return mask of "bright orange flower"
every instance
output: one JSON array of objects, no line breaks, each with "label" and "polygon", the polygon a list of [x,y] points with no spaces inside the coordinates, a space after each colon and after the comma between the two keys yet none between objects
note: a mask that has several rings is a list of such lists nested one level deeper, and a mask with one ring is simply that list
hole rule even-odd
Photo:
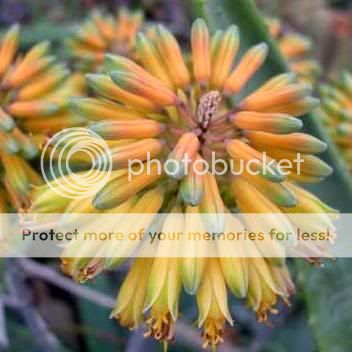
[{"label": "bright orange flower", "polygon": [[294,32],[291,30],[286,30],[282,24],[278,19],[270,18],[267,21],[270,34],[275,38],[280,49],[283,55],[287,60],[293,72],[295,72],[302,81],[309,83],[314,83],[319,75],[320,73],[320,67],[317,61],[312,58],[312,44],[310,39],[301,34]]},{"label": "bright orange flower", "polygon": [[[74,100],[73,108],[76,113],[92,121],[90,128],[111,144],[118,143],[113,153],[114,171],[109,182],[93,197],[86,199],[88,212],[166,213],[165,221],[160,225],[163,229],[186,229],[192,227],[191,219],[203,213],[215,214],[209,226],[218,232],[225,227],[230,230],[238,227],[235,218],[224,224],[224,214],[235,210],[241,213],[278,213],[281,226],[291,226],[286,212],[317,212],[326,213],[332,210],[315,197],[292,182],[318,182],[332,172],[331,168],[315,155],[325,150],[325,144],[312,136],[299,132],[303,123],[296,117],[303,115],[317,105],[317,99],[311,97],[309,85],[297,82],[293,73],[277,75],[249,93],[247,88],[267,57],[268,47],[264,42],[255,46],[237,60],[240,38],[237,28],[232,26],[211,36],[204,21],[198,18],[192,26],[191,45],[192,52],[190,68],[186,63],[178,42],[165,27],[157,26],[153,40],[139,33],[137,37],[137,51],[141,61],[141,66],[122,56],[107,55],[105,59],[106,74],[87,74],[89,86],[95,91],[95,97]],[[294,289],[284,261],[271,258],[246,258],[233,256],[238,249],[218,246],[219,258],[208,259],[204,256],[177,258],[157,258],[147,261],[138,259],[133,264],[122,288],[113,315],[129,328],[136,328],[145,312],[147,316],[148,334],[165,341],[172,337],[173,327],[177,318],[178,298],[181,287],[189,294],[196,295],[199,309],[199,326],[203,328],[204,344],[214,347],[223,339],[225,322],[232,323],[227,300],[227,286],[236,297],[247,298],[247,303],[257,314],[259,321],[266,321],[268,313],[276,313],[274,306],[280,297],[286,302]],[[64,253],[64,270],[80,281],[91,278],[103,269],[121,264],[131,248],[109,248],[112,258],[95,258],[90,248],[83,249],[80,242],[77,246],[86,258],[70,258],[70,250]],[[181,161],[187,155],[193,165],[206,160],[210,164],[214,154],[228,162],[249,164],[255,159],[257,176],[244,172],[239,175],[227,174],[220,176],[207,172],[186,174]],[[148,152],[167,166],[164,174],[152,165],[149,173],[143,172],[129,180],[125,161],[135,155],[144,163]],[[33,212],[48,211],[49,200],[58,197],[47,185],[35,191],[32,207]],[[277,164],[283,159],[293,160],[301,152],[304,163],[301,172],[296,168],[286,177]],[[60,199],[56,211],[73,213],[78,204]],[[205,253],[206,248],[188,242],[183,249],[187,253]],[[267,172],[263,152],[267,153],[270,160],[274,159],[271,172]],[[147,218],[135,218],[145,229],[151,224]],[[130,226],[125,219],[118,220],[122,227]],[[250,251],[260,253],[254,244]],[[178,214],[176,218],[167,215]]]},{"label": "bright orange flower", "polygon": [[137,32],[140,30],[143,20],[143,15],[141,11],[137,11],[131,12],[122,7],[115,16],[104,15],[98,12],[93,12],[89,19],[75,31],[74,35],[66,41],[74,60],[78,68],[86,72],[99,70],[104,60],[105,53],[113,53],[133,58],[135,58],[135,40]]},{"label": "bright orange flower", "polygon": [[343,72],[340,77],[331,84],[320,85],[320,90],[322,97],[322,105],[318,112],[322,118],[327,127],[329,132],[347,163],[348,170],[352,173],[352,75],[348,72]]},{"label": "bright orange flower", "polygon": [[27,196],[31,186],[41,184],[41,178],[28,162],[35,157],[42,141],[46,138],[47,134],[53,133],[67,126],[74,126],[82,123],[82,118],[74,116],[67,110],[68,97],[80,94],[82,84],[76,76],[69,78],[69,72],[65,66],[56,62],[55,57],[50,54],[50,46],[48,42],[39,43],[29,50],[24,56],[18,55],[19,28],[16,24],[4,35],[0,42],[0,135],[1,145],[0,156],[3,171],[2,180],[7,192],[3,195],[18,209],[29,206]]}]

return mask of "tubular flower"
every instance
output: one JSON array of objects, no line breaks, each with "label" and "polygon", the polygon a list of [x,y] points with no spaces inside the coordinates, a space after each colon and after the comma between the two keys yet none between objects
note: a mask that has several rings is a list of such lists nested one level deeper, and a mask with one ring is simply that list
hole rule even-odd
[{"label": "tubular flower", "polygon": [[319,113],[323,120],[332,138],[338,147],[347,164],[348,169],[352,174],[352,75],[348,72],[344,72],[339,79],[335,80],[332,84],[325,84],[320,86],[320,91],[322,98],[322,104]]},{"label": "tubular flower", "polygon": [[68,96],[77,95],[81,92],[81,84],[74,75],[68,80],[69,73],[65,66],[56,62],[55,57],[50,54],[50,46],[48,42],[39,43],[22,56],[18,55],[19,27],[15,24],[3,37],[0,42],[0,133],[1,147],[0,154],[2,173],[2,181],[7,191],[7,199],[18,209],[28,205],[27,194],[31,186],[41,183],[41,179],[34,169],[30,166],[29,161],[37,155],[40,142],[45,139],[45,134],[56,132],[66,126],[73,126],[82,122],[82,118],[73,116],[67,109]]},{"label": "tubular flower", "polygon": [[273,18],[269,18],[266,20],[269,31],[272,36],[277,42],[277,44],[283,55],[287,60],[293,72],[297,74],[300,80],[309,83],[314,83],[320,74],[320,67],[317,61],[311,58],[312,56],[312,44],[310,39],[301,34],[286,29],[278,19]]},{"label": "tubular flower", "polygon": [[199,312],[198,324],[199,328],[203,326],[204,349],[209,346],[214,347],[223,341],[224,327],[226,319],[231,326],[233,324],[230,312],[229,311],[227,299],[226,285],[223,277],[219,263],[217,258],[213,258],[208,261],[209,268],[205,273],[201,284],[197,293],[197,300]]},{"label": "tubular flower", "polygon": [[[272,220],[272,225],[291,227],[288,212],[314,212],[327,213],[332,210],[293,182],[318,182],[332,172],[331,168],[314,155],[325,150],[325,144],[312,136],[299,132],[303,122],[295,117],[305,114],[318,104],[310,95],[310,87],[297,81],[292,73],[275,76],[250,93],[244,94],[244,89],[265,61],[267,50],[265,42],[254,46],[238,60],[239,34],[236,27],[232,26],[211,36],[204,21],[200,18],[193,23],[191,39],[192,56],[189,69],[174,35],[159,25],[152,40],[139,33],[136,46],[142,62],[139,66],[126,57],[107,55],[105,61],[106,74],[89,74],[86,79],[97,96],[74,100],[73,107],[75,112],[92,122],[90,129],[103,137],[112,148],[113,172],[109,182],[92,197],[86,199],[88,212],[140,213],[136,220],[139,228],[149,228],[155,213],[165,213],[163,223],[155,225],[159,229],[187,232],[202,214],[211,213],[206,230],[217,233],[238,228],[235,218],[227,221],[224,214],[230,214],[230,210],[242,213],[276,213],[280,220]],[[284,260],[276,259],[279,248],[272,248],[273,258],[260,258],[260,244],[217,247],[218,258],[209,258],[207,245],[189,242],[180,244],[184,257],[175,259],[156,256],[146,267],[142,282],[133,279],[140,261],[133,264],[128,278],[129,292],[138,292],[138,300],[127,306],[132,296],[119,300],[114,314],[125,326],[135,327],[140,320],[141,310],[147,315],[148,334],[165,341],[172,338],[173,326],[177,318],[177,302],[181,285],[188,294],[196,295],[199,309],[198,325],[203,328],[204,344],[214,347],[223,339],[225,322],[233,323],[227,304],[227,286],[236,297],[247,299],[248,304],[257,314],[259,321],[266,321],[268,313],[276,313],[274,306],[280,297],[286,302],[293,288]],[[109,251],[105,258],[92,255],[92,250],[79,243],[63,254],[65,271],[80,281],[91,278],[103,270],[121,264],[126,255],[136,249],[129,246],[103,249]],[[75,212],[74,202],[62,198],[44,185],[33,194],[32,212],[52,211],[50,199],[58,197],[56,211]],[[218,174],[205,169],[205,161],[211,168],[213,155],[230,163],[247,165],[255,161],[256,175],[247,172]],[[299,152],[304,160],[301,169],[294,165],[290,175],[284,175],[277,164],[283,159],[294,160]],[[144,170],[128,179],[128,159],[137,157],[144,163]],[[137,225],[117,215],[116,223],[121,229]],[[163,168],[148,164],[147,153],[159,160]],[[270,172],[266,172],[267,162],[262,155],[265,151],[272,165]],[[183,161],[186,157],[192,166],[188,174]],[[255,254],[248,257],[237,254],[243,250]],[[161,240],[156,250],[164,250]],[[125,296],[125,283],[119,295]],[[73,251],[83,258],[72,258]],[[135,285],[144,285],[140,292]]]},{"label": "tubular flower", "polygon": [[129,271],[129,272],[121,287],[115,306],[111,314],[111,317],[117,318],[122,324],[130,329],[136,329],[143,320],[143,308],[147,293],[148,279],[152,265],[152,260],[148,258],[138,258],[133,264]]},{"label": "tubular flower", "polygon": [[72,56],[79,69],[87,72],[96,71],[102,68],[105,53],[113,53],[136,59],[135,46],[135,42],[136,36],[142,25],[143,19],[143,15],[141,11],[130,12],[125,8],[121,8],[115,16],[104,15],[98,12],[93,12],[88,20],[76,30],[72,37],[67,40],[67,44],[70,50]]}]

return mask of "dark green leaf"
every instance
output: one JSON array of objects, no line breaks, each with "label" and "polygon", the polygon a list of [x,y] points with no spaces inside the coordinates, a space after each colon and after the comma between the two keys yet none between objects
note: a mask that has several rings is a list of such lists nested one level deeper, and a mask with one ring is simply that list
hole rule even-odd
[{"label": "dark green leaf", "polygon": [[336,261],[327,262],[322,268],[313,268],[308,264],[302,261],[296,261],[296,265],[298,269],[298,281],[304,293],[308,311],[308,323],[314,332],[320,352],[343,352],[352,351],[352,340],[348,339],[352,331],[352,289],[351,258],[345,259],[340,258]]}]

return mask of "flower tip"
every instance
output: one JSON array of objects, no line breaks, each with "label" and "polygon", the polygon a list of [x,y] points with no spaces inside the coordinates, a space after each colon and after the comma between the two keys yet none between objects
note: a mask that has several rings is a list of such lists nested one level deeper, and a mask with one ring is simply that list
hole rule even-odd
[{"label": "flower tip", "polygon": [[47,107],[47,113],[50,115],[57,114],[55,113],[59,112],[60,108],[61,108],[59,104],[55,103],[48,102]]},{"label": "flower tip", "polygon": [[286,208],[293,208],[297,206],[298,202],[297,198],[296,198],[293,193],[291,196],[286,196],[285,198],[280,205]]},{"label": "flower tip", "polygon": [[94,205],[92,206],[98,210],[106,210],[111,208],[111,206],[104,201],[100,195],[100,193],[98,193],[93,200],[92,204]]},{"label": "flower tip", "polygon": [[17,141],[13,140],[14,139],[9,139],[7,143],[6,144],[6,149],[9,154],[15,154],[19,153],[20,149],[20,147]]},{"label": "flower tip", "polygon": [[29,160],[34,159],[37,155],[39,150],[37,146],[33,143],[30,143],[24,148],[23,153],[24,157]]},{"label": "flower tip", "polygon": [[193,285],[193,286],[188,284],[184,282],[183,281],[183,286],[186,293],[192,296],[196,295],[196,294],[198,290],[198,285]]},{"label": "flower tip", "polygon": [[[95,124],[90,125],[88,129],[90,131],[94,133],[99,134],[102,132],[103,124],[99,123],[95,123]],[[77,105],[75,106],[78,106],[77,101],[76,103]]]},{"label": "flower tip", "polygon": [[256,50],[263,53],[265,56],[268,53],[269,49],[269,47],[267,43],[263,42],[258,44],[255,47]]},{"label": "flower tip", "polygon": [[159,23],[160,24],[158,24],[155,26],[156,30],[160,32],[167,31],[167,30],[164,25]]},{"label": "flower tip", "polygon": [[207,25],[204,19],[200,17],[195,20],[194,21],[192,27],[195,28],[202,28],[207,27]]},{"label": "flower tip", "polygon": [[126,82],[127,84],[129,80],[137,78],[132,73],[123,71],[121,70],[115,70],[108,73],[112,81],[117,85],[123,88],[126,88]]},{"label": "flower tip", "polygon": [[326,164],[323,166],[325,166],[324,175],[322,176],[327,177],[332,175],[334,171],[332,167],[330,165]]},{"label": "flower tip", "polygon": [[121,76],[121,75],[125,75],[129,76],[132,75],[128,72],[127,72],[120,70],[115,70],[117,69],[114,70],[110,72],[109,73],[110,78],[114,81],[114,78],[119,79],[117,78]]},{"label": "flower tip", "polygon": [[38,50],[42,51],[44,53],[49,52],[51,48],[51,42],[49,40],[45,40],[41,42],[38,45]]},{"label": "flower tip", "polygon": [[[10,132],[16,127],[16,123],[14,119],[10,116],[9,115],[5,115],[5,118],[1,119],[0,120],[0,129],[1,129],[6,132]],[[1,111],[0,113],[1,115]]]},{"label": "flower tip", "polygon": [[85,76],[85,77],[88,82],[89,84],[89,82],[93,82],[95,81],[103,75],[101,74],[87,73]]},{"label": "flower tip", "polygon": [[165,39],[171,35],[167,28],[163,25],[162,24],[158,24],[156,27],[156,32],[159,37],[165,38]]},{"label": "flower tip", "polygon": [[138,32],[136,36],[136,45],[138,46],[142,43],[146,41],[146,37],[144,33],[140,32]]},{"label": "flower tip", "polygon": [[336,131],[338,135],[343,136],[347,136],[349,133],[349,125],[344,123],[339,124],[336,128]]},{"label": "flower tip", "polygon": [[232,25],[228,28],[227,32],[232,34],[233,36],[238,37],[239,35],[239,30],[237,26],[236,25]]},{"label": "flower tip", "polygon": [[107,82],[107,78],[110,78],[103,74],[101,74],[90,73],[85,75],[86,81],[89,87],[90,86],[93,90],[98,91],[104,91],[104,89],[109,82]]},{"label": "flower tip", "polygon": [[293,72],[289,72],[284,74],[285,75],[288,82],[293,82],[297,81],[297,74]]},{"label": "flower tip", "polygon": [[104,58],[105,61],[113,60],[117,58],[119,56],[111,53],[105,53]]},{"label": "flower tip", "polygon": [[109,74],[111,70],[112,71],[118,69],[118,56],[109,53],[104,55],[104,67],[107,74]]},{"label": "flower tip", "polygon": [[20,29],[20,24],[18,23],[14,23],[16,24],[13,24],[10,28],[8,33],[11,33],[13,35],[17,35],[19,33]]},{"label": "flower tip", "polygon": [[320,144],[320,149],[319,153],[326,151],[328,147],[327,143],[326,143],[323,141],[319,140]]},{"label": "flower tip", "polygon": [[297,130],[299,130],[303,128],[303,124],[302,120],[294,118],[295,119],[295,123],[297,128]]},{"label": "flower tip", "polygon": [[123,61],[127,59],[123,57],[115,54],[108,53],[104,55],[104,64],[108,70],[109,71],[115,70],[118,69],[123,65]]},{"label": "flower tip", "polygon": [[275,169],[271,169],[267,170],[264,170],[263,173],[260,174],[263,178],[269,181],[276,182],[283,182],[285,179],[285,177],[279,170]]}]

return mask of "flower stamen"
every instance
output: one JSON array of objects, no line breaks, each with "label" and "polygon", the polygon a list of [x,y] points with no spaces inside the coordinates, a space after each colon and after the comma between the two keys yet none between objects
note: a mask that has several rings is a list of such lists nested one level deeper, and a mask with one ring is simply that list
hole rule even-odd
[{"label": "flower stamen", "polygon": [[204,94],[200,99],[197,109],[197,120],[200,126],[204,130],[206,130],[211,122],[213,121],[216,116],[218,112],[219,106],[221,102],[221,96],[219,91],[213,90],[208,93]]}]

